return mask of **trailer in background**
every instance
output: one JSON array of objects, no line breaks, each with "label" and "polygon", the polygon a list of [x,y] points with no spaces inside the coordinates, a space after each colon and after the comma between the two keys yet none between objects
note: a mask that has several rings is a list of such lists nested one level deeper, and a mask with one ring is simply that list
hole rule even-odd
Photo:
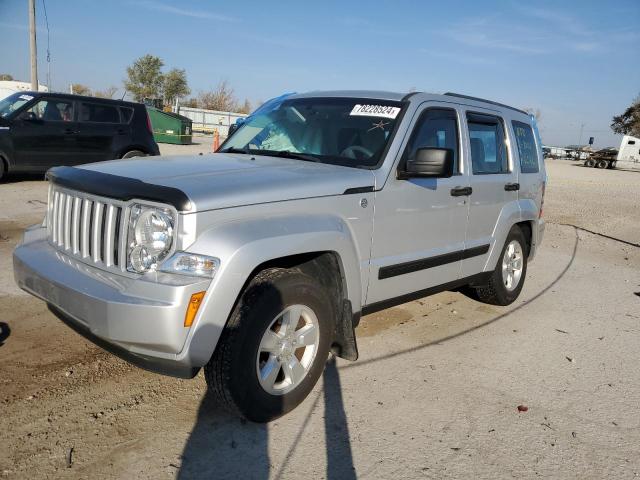
[{"label": "trailer in background", "polygon": [[626,168],[640,168],[640,138],[626,135],[623,138],[619,149],[611,147],[599,150],[593,153],[585,160],[584,165],[588,167],[594,167],[604,169],[610,169],[623,167]]}]

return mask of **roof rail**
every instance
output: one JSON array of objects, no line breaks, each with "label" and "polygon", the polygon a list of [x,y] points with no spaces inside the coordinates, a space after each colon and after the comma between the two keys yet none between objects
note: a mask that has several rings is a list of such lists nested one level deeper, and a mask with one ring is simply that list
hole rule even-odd
[{"label": "roof rail", "polygon": [[443,95],[462,98],[470,100],[473,100],[490,104],[507,108],[522,113],[526,115],[531,115],[525,111],[508,105],[493,101],[477,97],[469,96],[452,92],[447,92]]}]

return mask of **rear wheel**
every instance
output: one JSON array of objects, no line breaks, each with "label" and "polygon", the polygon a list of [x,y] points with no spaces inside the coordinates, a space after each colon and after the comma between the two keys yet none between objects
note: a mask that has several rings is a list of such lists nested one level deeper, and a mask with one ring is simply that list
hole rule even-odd
[{"label": "rear wheel", "polygon": [[205,367],[205,376],[210,390],[221,405],[247,419],[257,422],[267,422],[292,410],[305,399],[316,383],[324,368],[329,352],[333,329],[334,314],[330,295],[318,281],[296,269],[269,269],[259,273],[250,283],[242,295],[227,324],[212,358]]},{"label": "rear wheel", "polygon": [[127,152],[120,158],[125,159],[136,157],[142,157],[147,156],[144,152],[137,150],[133,150]]},{"label": "rear wheel", "polygon": [[609,163],[605,160],[599,160],[597,164],[597,168],[604,169],[608,168]]},{"label": "rear wheel", "polygon": [[595,161],[594,159],[588,158],[584,163],[585,166],[588,167],[594,167],[596,162]]},{"label": "rear wheel", "polygon": [[615,169],[616,167],[617,162],[615,161],[613,161],[609,163],[609,168],[611,169]]},{"label": "rear wheel", "polygon": [[0,160],[0,182],[4,177],[6,172],[5,163],[3,159],[1,157]]},{"label": "rear wheel", "polygon": [[477,299],[482,302],[497,305],[509,305],[517,299],[523,287],[527,268],[527,259],[528,253],[526,241],[523,232],[518,226],[514,226],[509,233],[496,266],[487,283],[481,286],[475,287],[476,291]]}]

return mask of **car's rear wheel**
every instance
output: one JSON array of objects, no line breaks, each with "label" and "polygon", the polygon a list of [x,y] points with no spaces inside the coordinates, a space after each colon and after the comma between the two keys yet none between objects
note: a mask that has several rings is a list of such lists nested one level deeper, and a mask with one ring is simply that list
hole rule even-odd
[{"label": "car's rear wheel", "polygon": [[205,375],[209,388],[219,403],[228,409],[252,421],[267,422],[289,412],[302,402],[312,389],[322,372],[329,352],[333,329],[334,313],[330,295],[322,285],[311,277],[296,269],[278,269],[263,270],[253,279],[243,293],[229,320],[211,360],[205,367]]},{"label": "car's rear wheel", "polygon": [[599,160],[597,164],[597,168],[604,169],[606,169],[608,166],[608,162],[605,160]]},{"label": "car's rear wheel", "polygon": [[495,268],[486,284],[475,287],[478,300],[487,303],[504,306],[513,303],[518,297],[523,287],[527,268],[527,261],[528,251],[526,241],[522,230],[517,226],[513,226],[509,233]]},{"label": "car's rear wheel", "polygon": [[147,156],[145,153],[139,150],[134,150],[126,152],[121,158],[126,159],[136,157],[142,157]]},{"label": "car's rear wheel", "polygon": [[594,159],[588,158],[584,163],[585,166],[588,167],[594,167],[596,163]]},{"label": "car's rear wheel", "polygon": [[0,181],[4,178],[6,171],[5,163],[3,159],[1,157],[0,160]]},{"label": "car's rear wheel", "polygon": [[613,161],[609,163],[609,168],[611,169],[615,169],[616,167],[617,161]]}]

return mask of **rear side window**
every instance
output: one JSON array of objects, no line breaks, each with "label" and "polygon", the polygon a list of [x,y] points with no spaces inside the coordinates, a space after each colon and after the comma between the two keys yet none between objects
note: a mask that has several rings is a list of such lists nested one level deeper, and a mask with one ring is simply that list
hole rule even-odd
[{"label": "rear side window", "polygon": [[120,107],[120,108],[122,123],[130,123],[131,120],[133,115],[133,110],[132,108],[124,107]]},{"label": "rear side window", "polygon": [[79,121],[84,122],[111,123],[120,123],[120,117],[118,108],[115,106],[103,104],[81,103]]},{"label": "rear side window", "polygon": [[446,148],[454,151],[454,170],[457,172],[459,143],[458,139],[457,118],[455,110],[446,109],[428,109],[422,113],[413,131],[405,152],[405,160],[412,161],[415,157],[418,149],[428,147]]},{"label": "rear side window", "polygon": [[521,173],[538,173],[539,170],[537,150],[534,135],[531,126],[523,122],[513,121],[512,123],[515,135],[520,161]]},{"label": "rear side window", "polygon": [[467,121],[469,132],[472,162],[472,168],[473,174],[500,174],[509,172],[507,155],[505,145],[505,136],[502,120],[498,117],[488,115],[472,113],[467,113]]}]

